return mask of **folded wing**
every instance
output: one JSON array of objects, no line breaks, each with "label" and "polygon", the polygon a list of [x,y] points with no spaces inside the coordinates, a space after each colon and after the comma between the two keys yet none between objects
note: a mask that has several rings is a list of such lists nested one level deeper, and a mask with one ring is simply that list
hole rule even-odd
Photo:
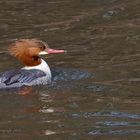
[{"label": "folded wing", "polygon": [[6,83],[4,84],[9,85],[19,83],[29,83],[38,78],[40,78],[46,75],[43,71],[34,69],[30,70],[11,70],[6,72],[1,75],[0,80],[1,83]]}]

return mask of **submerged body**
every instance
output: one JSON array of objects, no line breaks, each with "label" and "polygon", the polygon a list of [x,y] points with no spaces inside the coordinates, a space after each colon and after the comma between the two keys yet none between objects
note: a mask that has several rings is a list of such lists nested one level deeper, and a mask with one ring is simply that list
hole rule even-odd
[{"label": "submerged body", "polygon": [[51,81],[52,75],[50,69],[48,65],[44,60],[39,57],[39,55],[43,55],[51,53],[62,53],[65,51],[63,50],[58,50],[50,49],[47,44],[39,40],[34,39],[28,40],[30,39],[22,39],[24,40],[20,40],[13,44],[9,50],[11,54],[19,59],[24,65],[25,63],[25,67],[22,68],[17,70],[11,70],[3,73],[0,77],[0,89],[4,88],[13,88],[25,86],[31,86],[45,84],[49,84]]}]

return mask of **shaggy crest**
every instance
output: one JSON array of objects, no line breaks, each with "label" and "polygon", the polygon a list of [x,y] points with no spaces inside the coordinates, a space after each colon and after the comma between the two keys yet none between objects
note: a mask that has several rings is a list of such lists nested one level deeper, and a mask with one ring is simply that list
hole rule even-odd
[{"label": "shaggy crest", "polygon": [[34,39],[22,39],[18,40],[14,43],[11,44],[9,48],[9,51],[12,56],[16,57],[24,64],[28,66],[32,66],[37,65],[41,63],[40,60],[39,53],[43,51],[47,48],[48,48],[48,45],[44,42],[40,40]]}]

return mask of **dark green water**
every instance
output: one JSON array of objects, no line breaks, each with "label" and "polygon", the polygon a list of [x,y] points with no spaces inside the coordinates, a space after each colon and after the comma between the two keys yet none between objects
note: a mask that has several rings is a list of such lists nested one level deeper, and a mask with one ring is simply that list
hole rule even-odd
[{"label": "dark green water", "polygon": [[[35,87],[30,95],[24,96],[17,95],[18,91],[0,91],[0,139],[21,140],[44,140],[48,139],[53,140],[91,140],[95,139],[104,140],[125,140],[129,139],[136,140],[140,139],[140,51],[140,0],[45,0],[0,0],[0,51],[2,52],[6,50],[9,43],[18,38],[38,38],[47,42],[53,48],[66,49],[69,53],[62,55],[52,55],[45,59],[51,67],[61,68],[68,73],[68,79],[62,80],[51,86]],[[0,53],[0,72],[16,68],[23,67],[18,61],[6,53]],[[73,69],[77,71],[76,76],[72,77],[71,72]],[[89,72],[92,76],[87,76],[79,71]]]}]

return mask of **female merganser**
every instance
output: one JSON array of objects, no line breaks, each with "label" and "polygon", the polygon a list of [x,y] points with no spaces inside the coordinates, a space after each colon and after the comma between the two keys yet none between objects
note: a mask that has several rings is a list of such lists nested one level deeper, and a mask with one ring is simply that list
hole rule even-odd
[{"label": "female merganser", "polygon": [[58,50],[52,49],[48,47],[47,43],[44,42],[36,39],[21,39],[10,45],[9,51],[11,55],[19,59],[19,60],[26,66],[18,70],[11,70],[3,73],[0,77],[0,89],[5,88],[13,88],[25,86],[30,86],[44,84],[42,85],[47,84],[51,82],[51,79],[52,77],[50,69],[48,65],[44,60],[40,58],[40,55],[50,54],[57,53],[62,53],[66,51],[62,50]]}]

